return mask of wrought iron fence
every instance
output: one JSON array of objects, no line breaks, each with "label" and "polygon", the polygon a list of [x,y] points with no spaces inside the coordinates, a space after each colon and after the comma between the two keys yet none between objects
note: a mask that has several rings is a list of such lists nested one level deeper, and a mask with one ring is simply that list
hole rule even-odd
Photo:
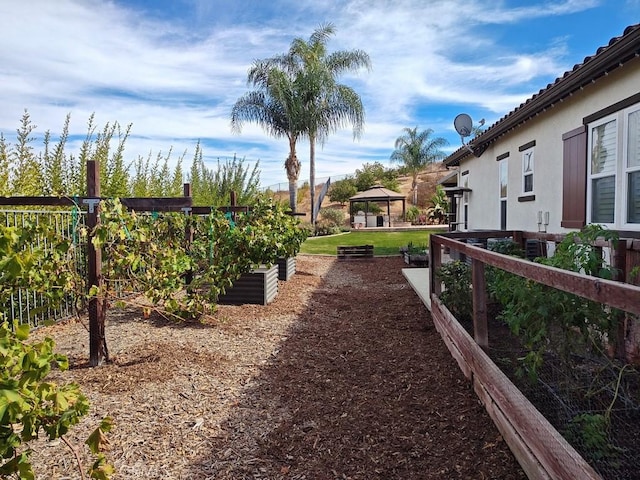
[{"label": "wrought iron fence", "polygon": [[[58,236],[71,241],[73,246],[71,253],[73,257],[72,265],[82,277],[86,276],[86,244],[79,233],[85,222],[85,216],[80,209],[75,208],[71,210],[29,210],[21,209],[0,211],[0,224],[9,227],[24,228],[27,224],[43,225],[54,230]],[[11,292],[4,308],[4,312],[7,320],[12,322],[27,323],[33,327],[41,326],[44,322],[60,320],[77,314],[81,307],[79,298],[75,295],[70,293],[64,296],[61,302],[53,306],[46,301],[43,294],[23,288],[19,288]],[[44,237],[37,238],[34,247],[41,248],[45,250],[55,247]]]}]

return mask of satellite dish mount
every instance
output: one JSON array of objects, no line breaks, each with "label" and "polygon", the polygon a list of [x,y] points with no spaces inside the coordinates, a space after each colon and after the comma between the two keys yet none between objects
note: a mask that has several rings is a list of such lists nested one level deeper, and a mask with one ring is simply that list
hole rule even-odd
[{"label": "satellite dish mount", "polygon": [[[474,153],[473,148],[467,143],[465,143],[465,137],[470,136],[473,130],[473,122],[470,116],[465,113],[463,113],[456,116],[454,120],[454,127],[457,132],[461,138],[462,145],[470,151],[468,152]],[[484,118],[480,122],[480,126],[484,125]]]}]

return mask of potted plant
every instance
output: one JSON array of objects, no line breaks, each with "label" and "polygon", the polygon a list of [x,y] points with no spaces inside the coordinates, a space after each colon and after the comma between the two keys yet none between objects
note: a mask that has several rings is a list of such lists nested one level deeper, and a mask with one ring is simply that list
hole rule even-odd
[{"label": "potted plant", "polygon": [[428,266],[429,257],[428,256],[428,249],[426,245],[414,246],[412,242],[408,242],[410,243],[405,247],[401,247],[401,252],[403,256],[404,261],[407,265]]}]

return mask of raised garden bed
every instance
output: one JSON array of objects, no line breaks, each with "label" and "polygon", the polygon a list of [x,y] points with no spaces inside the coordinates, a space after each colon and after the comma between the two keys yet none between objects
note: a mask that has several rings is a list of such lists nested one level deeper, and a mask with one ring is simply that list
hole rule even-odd
[{"label": "raised garden bed", "polygon": [[255,269],[251,272],[243,274],[232,286],[226,290],[225,294],[219,296],[218,301],[219,304],[231,304],[235,305],[248,304],[255,304],[266,305],[273,301],[278,292],[278,265],[276,264],[269,268],[263,267]]},{"label": "raised garden bed", "polygon": [[429,267],[429,255],[428,250],[415,248],[411,246],[406,247],[401,247],[400,251],[403,257],[404,261],[407,265],[415,265],[421,267]]},{"label": "raised garden bed", "polygon": [[295,274],[296,270],[296,261],[295,257],[288,257],[286,258],[280,258],[277,260],[278,274],[278,279],[285,281],[289,280]]}]

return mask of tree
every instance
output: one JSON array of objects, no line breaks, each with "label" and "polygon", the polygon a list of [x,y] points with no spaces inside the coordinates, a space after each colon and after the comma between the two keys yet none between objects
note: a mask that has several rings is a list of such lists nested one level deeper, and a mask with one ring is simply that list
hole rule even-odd
[{"label": "tree", "polygon": [[231,192],[235,192],[237,195],[236,201],[241,205],[246,205],[255,201],[259,193],[259,161],[256,162],[251,170],[245,164],[245,158],[239,159],[234,155],[232,160],[227,159],[222,163],[218,158],[218,164],[213,179],[213,183],[211,186],[217,197],[217,203],[223,205],[229,205],[231,200]]},{"label": "tree", "polygon": [[184,156],[186,155],[186,151],[182,156],[178,158],[174,171],[170,185],[169,191],[167,192],[168,196],[175,197],[182,196],[184,192],[183,189],[184,184],[183,179],[183,172],[182,167]]},{"label": "tree", "polygon": [[50,131],[46,130],[44,140],[45,150],[42,158],[42,162],[44,170],[44,195],[68,195],[72,193],[68,182],[69,174],[65,168],[65,161],[64,148],[68,139],[69,131],[70,114],[67,114],[63,128],[58,142],[50,153],[49,151]]},{"label": "tree", "polygon": [[354,181],[358,191],[364,191],[376,184],[382,184],[384,187],[394,191],[398,190],[399,186],[397,178],[399,173],[394,169],[387,169],[379,162],[375,162],[373,163],[364,163],[361,169],[356,169]]},{"label": "tree", "polygon": [[429,129],[419,132],[417,126],[412,129],[407,127],[403,129],[404,134],[397,138],[395,142],[395,149],[390,158],[392,162],[402,163],[407,172],[411,175],[412,179],[413,205],[417,204],[417,195],[418,175],[430,163],[443,159],[447,155],[439,149],[448,144],[447,140],[441,137],[432,138],[433,130]]},{"label": "tree", "polygon": [[363,68],[370,69],[371,63],[368,54],[361,50],[339,51],[327,54],[326,43],[335,32],[333,24],[326,24],[313,31],[308,42],[300,38],[294,39],[287,54],[274,60],[286,69],[302,88],[299,92],[302,96],[304,119],[304,132],[310,142],[310,175],[311,223],[315,223],[317,215],[315,204],[315,146],[317,141],[324,142],[330,133],[347,124],[352,124],[354,137],[358,139],[364,124],[364,108],[358,94],[351,87],[337,83],[337,78],[343,73]]},{"label": "tree", "polygon": [[43,182],[40,163],[33,150],[32,143],[35,139],[31,135],[33,131],[38,127],[31,122],[29,113],[25,110],[21,120],[21,125],[17,132],[16,147],[9,152],[10,165],[13,164],[13,171],[12,194],[22,196],[38,196],[43,194]]},{"label": "tree", "polygon": [[198,143],[191,169],[192,197],[195,205],[220,206],[229,205],[231,200],[231,192],[235,192],[237,196],[236,201],[242,205],[253,203],[259,194],[259,161],[255,163],[252,169],[246,164],[244,158],[238,159],[235,154],[232,160],[227,159],[223,162],[218,158],[217,169],[211,169],[206,166],[203,159],[203,153],[199,143]]},{"label": "tree", "polygon": [[300,78],[295,78],[278,65],[274,59],[256,61],[249,70],[247,83],[257,89],[247,93],[237,100],[232,109],[231,118],[231,123],[233,131],[240,132],[244,122],[252,122],[261,126],[268,134],[277,138],[286,137],[289,143],[289,154],[284,163],[289,183],[289,196],[291,211],[296,212],[297,196],[297,186],[301,165],[296,153],[296,144],[303,131],[303,109],[300,101],[299,86]]},{"label": "tree", "polygon": [[350,198],[357,193],[357,189],[352,178],[348,178],[332,183],[328,193],[329,199],[333,202],[339,202],[343,207],[348,202]]},{"label": "tree", "polygon": [[0,133],[0,196],[8,196],[11,194],[10,183],[9,171],[10,163],[8,155],[8,147],[5,139],[2,133]]}]

